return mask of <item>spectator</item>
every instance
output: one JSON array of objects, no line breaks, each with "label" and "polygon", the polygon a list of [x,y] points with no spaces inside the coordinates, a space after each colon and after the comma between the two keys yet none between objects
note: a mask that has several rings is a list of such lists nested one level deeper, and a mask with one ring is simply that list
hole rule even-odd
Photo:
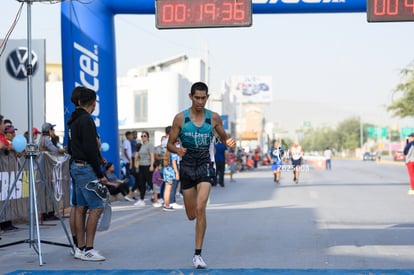
[{"label": "spectator", "polygon": [[227,146],[225,145],[220,141],[218,141],[215,145],[215,155],[216,173],[217,181],[214,182],[218,183],[221,187],[224,187],[224,179],[225,167],[227,160],[228,162],[228,157]]},{"label": "spectator", "polygon": [[131,176],[131,172],[133,167],[132,152],[131,142],[132,136],[132,132],[126,130],[125,135],[125,140],[123,141],[121,158],[125,165],[125,177],[129,179],[130,181],[134,181]]},{"label": "spectator", "polygon": [[[103,210],[105,202],[86,187],[91,181],[99,181],[104,184],[108,182],[100,168],[102,160],[99,149],[98,136],[96,126],[91,116],[96,106],[96,93],[89,88],[81,87],[82,91],[79,95],[79,107],[75,109],[68,121],[69,130],[71,134],[68,141],[69,147],[69,151],[72,157],[70,168],[70,172],[75,182],[76,194],[76,228],[77,246],[74,257],[86,261],[102,261],[106,259],[94,247],[95,234],[99,218]],[[89,215],[86,214],[89,209]]]},{"label": "spectator", "polygon": [[162,168],[161,161],[157,160],[155,160],[154,163],[154,168],[152,176],[153,188],[153,206],[156,207],[161,207],[162,205],[158,200],[158,196],[160,192],[160,188],[163,183],[163,179],[161,175],[160,171]]},{"label": "spectator", "polygon": [[130,142],[131,142],[132,156],[133,158],[136,151],[135,148],[137,147],[135,147],[137,143],[137,132],[138,131],[135,130],[131,131],[132,136]]},{"label": "spectator", "polygon": [[10,124],[4,127],[4,133],[5,137],[9,143],[9,149],[14,150],[12,143],[13,139],[16,135],[16,133],[15,132],[19,129],[14,128],[14,126]]},{"label": "spectator", "polygon": [[[9,149],[10,143],[6,138],[4,131],[6,124],[7,121],[9,126],[11,124],[11,120],[3,120],[4,116],[0,115],[0,149],[3,153],[7,155],[9,153]],[[18,228],[13,225],[11,220],[10,220],[0,223],[0,229],[6,231],[17,230]]]},{"label": "spectator", "polygon": [[152,191],[152,175],[154,160],[154,146],[149,140],[149,132],[143,131],[141,134],[142,144],[139,153],[140,162],[139,165],[139,179],[137,184],[140,192],[140,198],[134,205],[142,207],[146,205],[144,201],[146,190],[146,183]]},{"label": "spectator", "polygon": [[324,152],[324,155],[326,163],[325,162],[326,166],[326,170],[331,170],[331,163],[332,151],[327,147]]},{"label": "spectator", "polygon": [[[172,196],[172,189],[174,181],[174,180],[178,181],[179,179],[179,175],[178,171],[177,162],[173,162],[173,159],[177,160],[177,154],[173,153],[172,153],[167,150],[166,153],[166,158],[168,158],[164,160],[163,179],[165,184],[164,196],[163,197],[164,202],[163,209],[165,211],[172,211],[176,210],[170,205],[170,200]],[[175,192],[173,196],[175,200]]]},{"label": "spectator", "polygon": [[237,160],[235,150],[232,148],[230,148],[228,158],[228,162],[230,178],[230,182],[235,182],[235,179],[234,181],[233,176],[236,171],[236,164]]},{"label": "spectator", "polygon": [[[63,148],[59,147],[58,143],[56,141],[56,137],[54,129],[55,126],[57,126],[47,122],[42,125],[42,135],[39,141],[39,147],[40,151],[44,151],[49,152],[63,154],[66,150]],[[42,213],[43,220],[56,220],[58,219],[55,214],[54,211],[55,210],[52,210]]]},{"label": "spectator", "polygon": [[258,163],[260,160],[260,151],[261,153],[260,147],[257,147],[254,152],[254,168],[257,168],[258,167]]},{"label": "spectator", "polygon": [[[32,135],[33,133],[32,139],[33,137],[33,142],[36,142],[38,138],[38,135],[42,133],[36,128],[34,126],[32,129]],[[24,138],[25,137],[27,142],[29,142],[29,133],[27,130],[24,134]]]},{"label": "spectator", "polygon": [[108,180],[106,184],[111,195],[116,195],[120,193],[124,196],[124,199],[131,202],[135,201],[132,197],[132,191],[131,193],[129,187],[128,183],[130,179],[126,178],[122,180],[118,178],[114,172],[115,168],[113,164],[114,163],[108,162],[105,166],[105,175]]},{"label": "spectator", "polygon": [[39,147],[40,151],[56,152],[62,154],[66,151],[65,148],[61,148],[58,144],[54,128],[56,125],[47,122],[42,125],[42,135],[39,142]]},{"label": "spectator", "polygon": [[410,182],[410,188],[408,191],[408,195],[414,195],[414,133],[412,133],[407,137],[406,142],[406,144],[404,148],[403,152],[405,156],[405,160],[409,178]]}]

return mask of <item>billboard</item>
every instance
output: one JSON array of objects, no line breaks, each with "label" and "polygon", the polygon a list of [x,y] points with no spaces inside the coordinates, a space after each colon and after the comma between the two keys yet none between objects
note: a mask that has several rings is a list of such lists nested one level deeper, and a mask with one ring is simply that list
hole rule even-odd
[{"label": "billboard", "polygon": [[241,103],[270,103],[272,100],[272,76],[232,76],[231,79],[231,93],[236,96],[238,101],[240,100]]},{"label": "billboard", "polygon": [[[3,53],[0,58],[0,112],[6,119],[10,119],[18,130],[16,135],[23,135],[28,129],[28,92],[27,69],[29,53],[28,54],[27,39],[10,39]],[[46,45],[44,39],[35,39],[31,41],[33,73],[32,74],[32,90],[33,126],[40,129],[45,120],[45,49]],[[54,125],[54,121],[49,121]]]}]

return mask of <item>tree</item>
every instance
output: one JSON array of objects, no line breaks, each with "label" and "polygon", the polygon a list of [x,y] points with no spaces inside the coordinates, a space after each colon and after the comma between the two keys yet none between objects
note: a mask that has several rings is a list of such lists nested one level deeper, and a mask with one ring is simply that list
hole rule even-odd
[{"label": "tree", "polygon": [[301,141],[302,146],[308,151],[322,151],[327,148],[336,149],[338,145],[337,142],[337,133],[330,128],[325,126],[325,127],[313,129],[309,129],[304,133],[304,137]]},{"label": "tree", "polygon": [[401,70],[402,79],[403,77],[402,83],[398,84],[393,93],[393,99],[397,94],[398,98],[393,100],[393,101],[387,108],[388,111],[392,111],[394,116],[403,118],[405,117],[414,116],[414,74],[413,63],[409,67]]},{"label": "tree", "polygon": [[360,121],[358,117],[353,117],[343,121],[338,124],[337,129],[338,142],[340,147],[339,149],[352,150],[359,148],[360,144]]}]

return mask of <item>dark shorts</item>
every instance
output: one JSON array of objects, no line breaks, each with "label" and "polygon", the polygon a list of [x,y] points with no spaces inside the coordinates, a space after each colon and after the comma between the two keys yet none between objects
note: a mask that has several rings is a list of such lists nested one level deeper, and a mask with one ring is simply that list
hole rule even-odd
[{"label": "dark shorts", "polygon": [[296,160],[292,159],[292,163],[293,167],[300,166],[302,162],[302,159],[300,159]]},{"label": "dark shorts", "polygon": [[208,151],[197,151],[187,150],[187,152],[183,158],[180,162],[180,179],[183,189],[189,189],[195,187],[202,182],[207,182],[211,183],[211,180],[214,175],[214,168],[211,164],[210,156]]},{"label": "dark shorts", "polygon": [[182,184],[182,189],[184,190],[196,187],[199,183],[204,182],[209,182],[211,185],[211,179],[210,177],[206,177],[204,178],[200,178],[196,180],[180,180],[181,186]]}]

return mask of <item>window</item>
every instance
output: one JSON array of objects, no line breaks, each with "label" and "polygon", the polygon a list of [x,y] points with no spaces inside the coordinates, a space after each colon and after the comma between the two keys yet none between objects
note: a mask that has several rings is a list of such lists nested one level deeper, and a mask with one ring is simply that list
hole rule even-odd
[{"label": "window", "polygon": [[140,122],[148,122],[148,92],[149,91],[146,90],[142,91],[135,91],[134,94],[134,121],[135,123]]}]

